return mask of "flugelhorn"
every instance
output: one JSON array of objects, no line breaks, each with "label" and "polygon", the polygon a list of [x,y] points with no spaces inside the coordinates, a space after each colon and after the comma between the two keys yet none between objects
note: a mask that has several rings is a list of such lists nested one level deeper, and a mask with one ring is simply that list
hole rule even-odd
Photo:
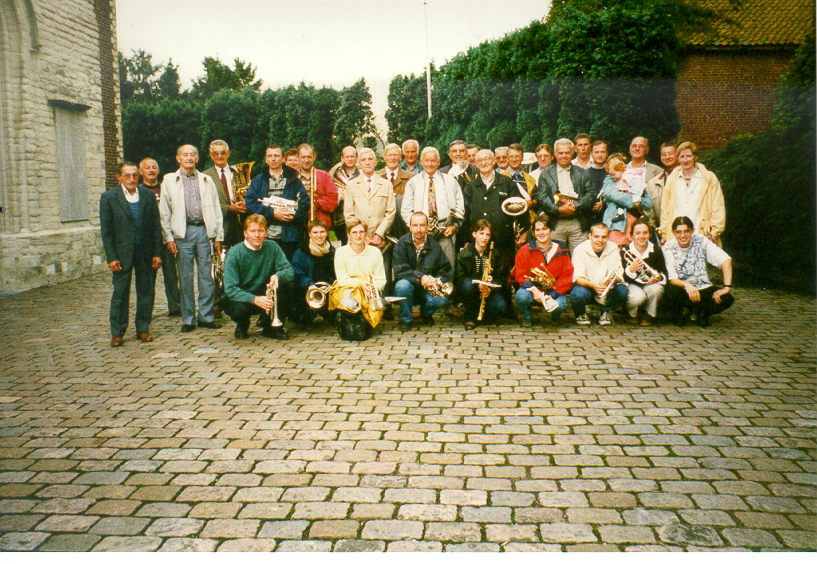
[{"label": "flugelhorn", "polygon": [[325,305],[331,286],[325,282],[316,282],[316,283],[308,287],[306,295],[306,301],[309,307],[313,309],[320,309]]},{"label": "flugelhorn", "polygon": [[643,266],[635,271],[636,275],[635,277],[637,282],[645,285],[649,284],[651,280],[657,276],[660,276],[659,273],[648,265],[633,252],[626,248],[625,248],[623,253],[628,269],[634,263],[641,260]]},{"label": "flugelhorn", "polygon": [[233,173],[233,182],[234,202],[238,202],[244,200],[251,181],[251,171],[255,161],[236,164],[229,167]]},{"label": "flugelhorn", "polygon": [[453,292],[454,288],[452,282],[443,283],[441,278],[435,278],[432,287],[428,290],[431,294],[437,297],[445,297],[450,296]]},{"label": "flugelhorn", "polygon": [[383,311],[389,307],[389,302],[381,297],[375,282],[374,276],[370,273],[367,277],[364,287],[364,293],[367,298],[370,310],[375,311]]},{"label": "flugelhorn", "polygon": [[606,305],[607,295],[614,285],[620,280],[622,280],[623,268],[620,264],[603,280],[602,285],[604,288],[601,294],[596,297],[596,301],[601,305]]}]

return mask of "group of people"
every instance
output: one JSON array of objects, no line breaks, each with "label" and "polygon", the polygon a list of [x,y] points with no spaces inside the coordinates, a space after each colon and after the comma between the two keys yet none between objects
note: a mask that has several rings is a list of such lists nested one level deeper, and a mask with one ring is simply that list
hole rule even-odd
[{"label": "group of people", "polygon": [[[208,149],[213,166],[199,173],[197,148],[189,144],[177,148],[178,170],[158,181],[159,167],[153,159],[119,165],[119,186],[102,195],[100,205],[102,238],[114,285],[110,314],[112,346],[121,346],[127,325],[131,274],[136,272],[136,329],[139,340],[152,341],[149,330],[157,269],[163,269],[169,316],[181,316],[181,332],[217,327],[215,318],[223,312],[236,322],[235,338],[247,338],[254,314],[264,336],[287,340],[287,320],[307,326],[319,316],[337,325],[342,339],[364,340],[396,304],[401,332],[410,331],[416,322],[432,326],[434,313],[442,308],[463,320],[465,330],[502,318],[517,319],[514,301],[523,326],[531,327],[534,307],[542,307],[554,323],[559,323],[569,298],[578,325],[590,324],[587,306],[598,304],[600,325],[610,325],[619,308],[628,322],[652,325],[661,301],[670,319],[681,326],[693,318],[701,325],[733,303],[731,259],[719,246],[725,223],[723,196],[716,176],[699,163],[694,143],[661,145],[661,167],[648,162],[649,140],[637,136],[630,145],[630,160],[620,153],[609,155],[606,142],[583,135],[538,146],[532,156],[517,143],[491,151],[457,139],[449,144],[449,165],[441,168],[440,152],[411,140],[384,147],[385,166],[378,171],[374,150],[343,147],[340,162],[327,172],[314,167],[316,152],[307,142],[287,152],[274,143],[265,148],[265,169],[249,181],[230,165],[228,143],[215,139]],[[723,270],[724,287],[715,287],[707,275],[707,264]],[[224,257],[219,280],[210,272],[214,257]],[[329,242],[332,229],[340,246]]]}]

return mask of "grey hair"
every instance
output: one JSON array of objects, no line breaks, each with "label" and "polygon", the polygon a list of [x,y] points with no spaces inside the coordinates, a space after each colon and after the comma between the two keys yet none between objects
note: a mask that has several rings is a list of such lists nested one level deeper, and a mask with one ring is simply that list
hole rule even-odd
[{"label": "grey hair", "polygon": [[412,144],[415,145],[416,149],[419,150],[419,142],[413,139],[410,139],[403,142],[402,147],[403,151],[405,151],[405,149],[408,144]]},{"label": "grey hair", "polygon": [[376,162],[377,158],[377,157],[375,153],[371,148],[365,147],[360,150],[358,154],[358,159],[362,158],[364,154],[371,153]]},{"label": "grey hair", "polygon": [[508,151],[508,147],[506,146],[499,146],[501,147],[496,147],[494,151],[495,154],[499,152],[500,151]]},{"label": "grey hair", "polygon": [[554,151],[555,151],[558,146],[562,146],[566,145],[569,146],[570,150],[574,150],[574,145],[573,141],[567,138],[561,138],[557,140],[553,143]]},{"label": "grey hair", "polygon": [[421,154],[421,158],[423,158],[427,152],[433,152],[438,160],[439,158],[440,160],[440,155],[438,150],[434,147],[432,146],[428,146],[423,149]]},{"label": "grey hair", "polygon": [[387,145],[386,145],[383,152],[384,155],[388,152],[393,149],[396,149],[400,155],[402,155],[402,151],[401,147],[397,144],[395,143],[391,143]]},{"label": "grey hair", "polygon": [[226,142],[220,139],[219,139],[212,141],[209,146],[209,148],[211,151],[214,145],[219,145],[224,147],[226,151],[230,151],[229,146]]},{"label": "grey hair", "polygon": [[189,146],[194,149],[194,151],[197,157],[199,156],[198,150],[194,145],[190,144],[183,144],[177,148],[177,157],[181,154],[183,147],[188,146]]}]

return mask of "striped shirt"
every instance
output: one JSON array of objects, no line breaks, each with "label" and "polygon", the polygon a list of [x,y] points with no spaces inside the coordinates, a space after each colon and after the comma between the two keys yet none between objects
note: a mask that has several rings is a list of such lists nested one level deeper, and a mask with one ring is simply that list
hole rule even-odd
[{"label": "striped shirt", "polygon": [[181,175],[183,183],[184,193],[184,198],[186,213],[186,218],[188,223],[199,223],[203,222],[203,218],[200,195],[198,177],[196,172],[190,174],[182,171]]}]

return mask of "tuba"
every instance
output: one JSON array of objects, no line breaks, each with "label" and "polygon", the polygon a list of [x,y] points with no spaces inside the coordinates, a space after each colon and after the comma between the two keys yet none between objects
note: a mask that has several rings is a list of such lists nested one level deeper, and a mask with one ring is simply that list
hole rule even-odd
[{"label": "tuba", "polygon": [[331,288],[331,287],[327,282],[318,282],[308,287],[306,295],[306,301],[309,307],[316,310],[322,308],[326,302],[328,294]]},{"label": "tuba", "polygon": [[[528,211],[532,203],[521,197],[510,197],[502,202],[501,207],[502,211],[507,215],[513,217],[521,215]],[[514,218],[513,228],[514,230],[514,240],[518,241],[525,232],[524,227],[520,227]]]},{"label": "tuba", "polygon": [[251,180],[251,172],[254,161],[252,162],[246,162],[230,166],[230,168],[233,173],[233,181],[234,201],[237,202],[245,199]]}]

